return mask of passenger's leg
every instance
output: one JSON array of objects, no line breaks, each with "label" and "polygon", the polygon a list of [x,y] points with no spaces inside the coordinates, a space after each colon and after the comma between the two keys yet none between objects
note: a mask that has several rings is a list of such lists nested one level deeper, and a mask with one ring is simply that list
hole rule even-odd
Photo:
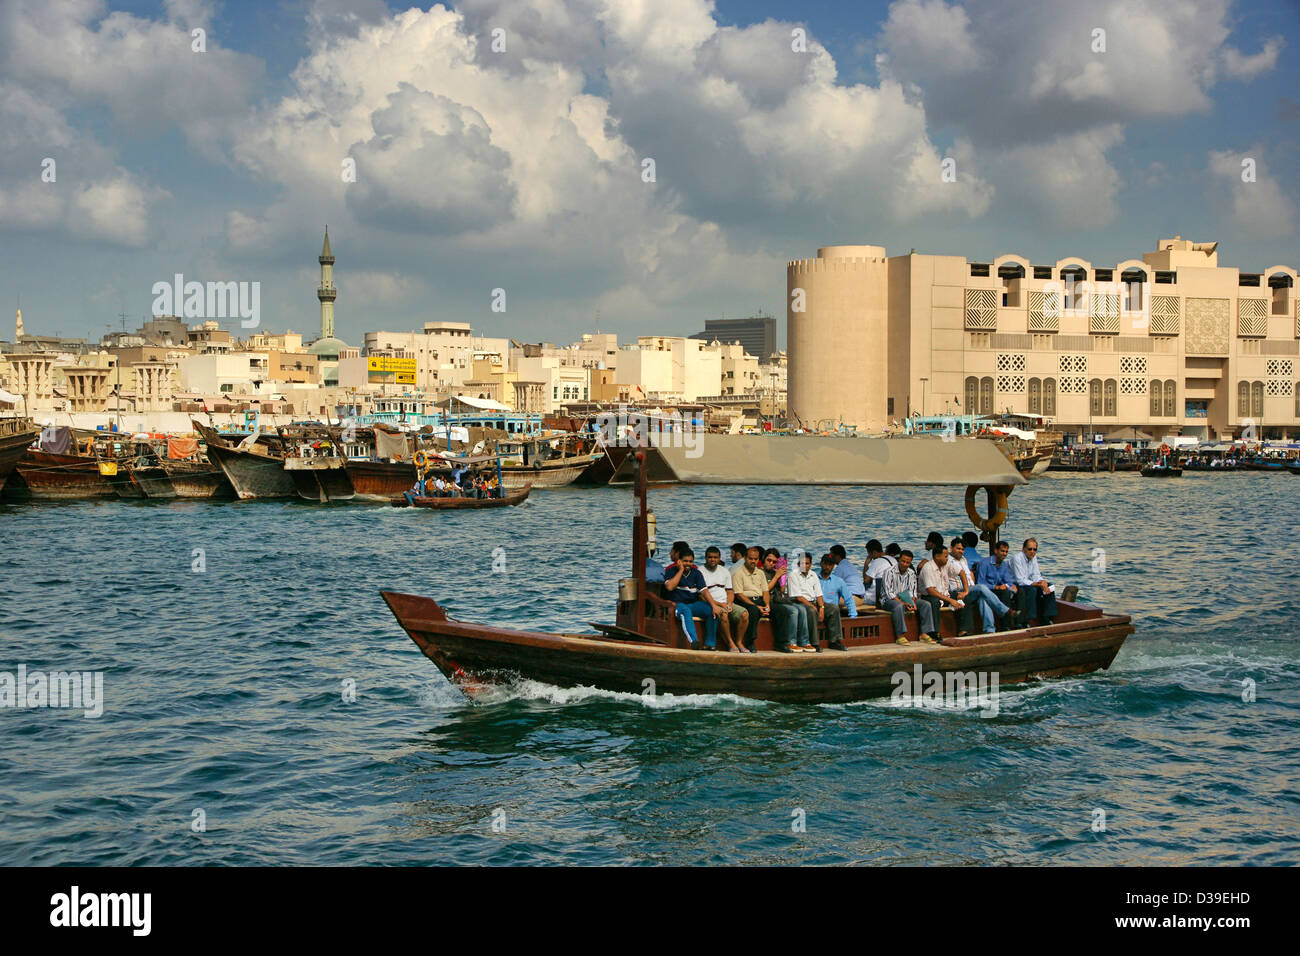
[{"label": "passenger's leg", "polygon": [[825,609],[826,636],[829,643],[843,642],[843,627],[841,615],[838,606],[833,604],[828,604]]},{"label": "passenger's leg", "polygon": [[797,611],[792,605],[784,603],[778,603],[772,605],[774,615],[779,616],[781,625],[780,636],[777,640],[778,645],[789,646],[795,644],[797,633]]},{"label": "passenger's leg", "polygon": [[681,622],[683,629],[686,634],[692,648],[698,645],[698,640],[693,620],[692,609],[692,605],[681,603],[677,603],[675,607],[675,614]]},{"label": "passenger's leg", "polygon": [[711,605],[704,601],[698,601],[695,605],[697,612],[704,620],[706,634],[705,639],[705,647],[710,648],[716,647],[718,621]]},{"label": "passenger's leg", "polygon": [[881,606],[891,614],[896,639],[900,637],[907,638],[907,633],[904,606],[899,599],[886,599]]},{"label": "passenger's leg", "polygon": [[939,603],[936,598],[918,599],[916,603],[920,633],[937,635],[938,627],[935,618],[934,605]]},{"label": "passenger's leg", "polygon": [[1056,596],[1054,592],[1044,592],[1039,589],[1038,594],[1039,620],[1041,624],[1048,624],[1054,622],[1058,612]]},{"label": "passenger's leg", "polygon": [[916,601],[919,612],[923,604],[929,607],[931,624],[928,628],[922,624],[921,633],[937,637],[939,629],[940,614],[943,604],[939,598],[926,594]]}]

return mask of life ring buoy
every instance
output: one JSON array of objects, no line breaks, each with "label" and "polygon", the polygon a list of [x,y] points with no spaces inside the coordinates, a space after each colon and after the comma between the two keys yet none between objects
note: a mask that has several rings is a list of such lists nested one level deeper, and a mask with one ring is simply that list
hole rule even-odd
[{"label": "life ring buoy", "polygon": [[974,526],[984,532],[991,533],[1003,524],[1007,517],[1008,507],[1007,499],[1011,488],[1007,486],[984,486],[991,514],[986,518],[980,515],[975,500],[981,486],[969,485],[965,495],[965,507],[968,516]]},{"label": "life ring buoy", "polygon": [[417,468],[423,469],[427,467],[428,463],[428,456],[425,451],[421,449],[416,452],[414,456],[414,462]]},{"label": "life ring buoy", "polygon": [[1172,451],[1171,447],[1165,443],[1161,444],[1160,449],[1161,454],[1165,455],[1169,455]]}]

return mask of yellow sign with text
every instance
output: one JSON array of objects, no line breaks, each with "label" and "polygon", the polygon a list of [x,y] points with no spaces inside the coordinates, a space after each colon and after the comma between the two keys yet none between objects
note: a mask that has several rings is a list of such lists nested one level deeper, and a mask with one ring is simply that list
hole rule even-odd
[{"label": "yellow sign with text", "polygon": [[372,382],[392,381],[398,384],[416,384],[416,358],[368,357],[367,362],[368,380]]}]

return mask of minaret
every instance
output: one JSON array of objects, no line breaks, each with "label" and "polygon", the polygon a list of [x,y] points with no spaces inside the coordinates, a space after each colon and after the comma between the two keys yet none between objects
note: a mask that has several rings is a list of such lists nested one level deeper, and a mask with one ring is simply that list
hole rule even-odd
[{"label": "minaret", "polygon": [[326,226],[323,248],[318,260],[321,266],[321,281],[317,291],[317,296],[320,302],[320,339],[334,339],[334,302],[337,296],[337,291],[333,283],[332,272],[335,258],[332,254],[328,234],[328,227]]},{"label": "minaret", "polygon": [[15,337],[14,341],[16,345],[23,337],[25,333],[21,309],[19,306],[16,311]]}]

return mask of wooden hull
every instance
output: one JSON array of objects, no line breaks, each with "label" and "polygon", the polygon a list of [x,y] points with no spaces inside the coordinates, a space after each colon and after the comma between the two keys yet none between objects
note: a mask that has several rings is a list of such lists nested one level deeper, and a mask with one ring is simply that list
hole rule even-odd
[{"label": "wooden hull", "polygon": [[346,465],[346,473],[356,498],[387,502],[400,495],[414,486],[416,479],[416,468],[411,462],[393,462],[349,460]]},{"label": "wooden hull", "polygon": [[140,492],[140,496],[149,499],[169,499],[177,496],[169,476],[164,468],[159,465],[140,466],[128,465],[127,470],[133,485]]},{"label": "wooden hull", "polygon": [[295,497],[297,493],[293,481],[284,468],[283,459],[251,451],[243,451],[208,443],[207,454],[223,471],[240,499]]},{"label": "wooden hull", "polygon": [[528,498],[532,486],[525,486],[521,491],[499,498],[443,497],[416,497],[413,502],[402,496],[397,496],[392,501],[393,505],[399,507],[410,506],[440,510],[461,510],[508,507],[518,505]]},{"label": "wooden hull", "polygon": [[1143,468],[1140,473],[1144,477],[1181,477],[1183,469],[1177,468],[1151,467],[1152,468]]},{"label": "wooden hull", "polygon": [[572,484],[599,458],[604,458],[603,452],[598,455],[583,455],[549,461],[533,465],[515,465],[503,466],[501,470],[502,485],[508,490],[516,490],[528,486],[540,489],[557,488]]},{"label": "wooden hull", "polygon": [[299,496],[307,500],[319,501],[350,500],[356,495],[346,469],[346,460],[338,457],[321,457],[317,458],[286,458],[285,470],[293,483]]},{"label": "wooden hull", "polygon": [[23,420],[8,420],[1,425],[0,438],[0,488],[4,485],[9,475],[13,473],[17,465],[24,457],[28,448],[39,434],[39,429],[30,426]]},{"label": "wooden hull", "polygon": [[6,491],[21,497],[44,499],[91,499],[117,496],[115,489],[100,473],[98,460],[92,457],[49,453],[28,449],[6,485]]},{"label": "wooden hull", "polygon": [[587,686],[639,694],[652,685],[656,694],[727,694],[786,703],[841,703],[890,696],[898,685],[896,675],[937,672],[943,675],[996,674],[999,685],[1020,683],[1031,679],[1079,675],[1109,667],[1132,627],[1127,616],[1100,614],[1043,627],[965,638],[946,638],[943,644],[862,644],[841,652],[790,655],[765,650],[755,654],[707,653],[644,641],[619,639],[600,634],[560,634],[489,627],[451,620],[433,599],[381,591],[391,610],[417,646],[450,680],[467,688],[523,678],[563,687]]},{"label": "wooden hull", "polygon": [[161,463],[170,480],[174,496],[180,498],[235,498],[235,492],[229,480],[219,466],[209,462],[166,460]]}]

